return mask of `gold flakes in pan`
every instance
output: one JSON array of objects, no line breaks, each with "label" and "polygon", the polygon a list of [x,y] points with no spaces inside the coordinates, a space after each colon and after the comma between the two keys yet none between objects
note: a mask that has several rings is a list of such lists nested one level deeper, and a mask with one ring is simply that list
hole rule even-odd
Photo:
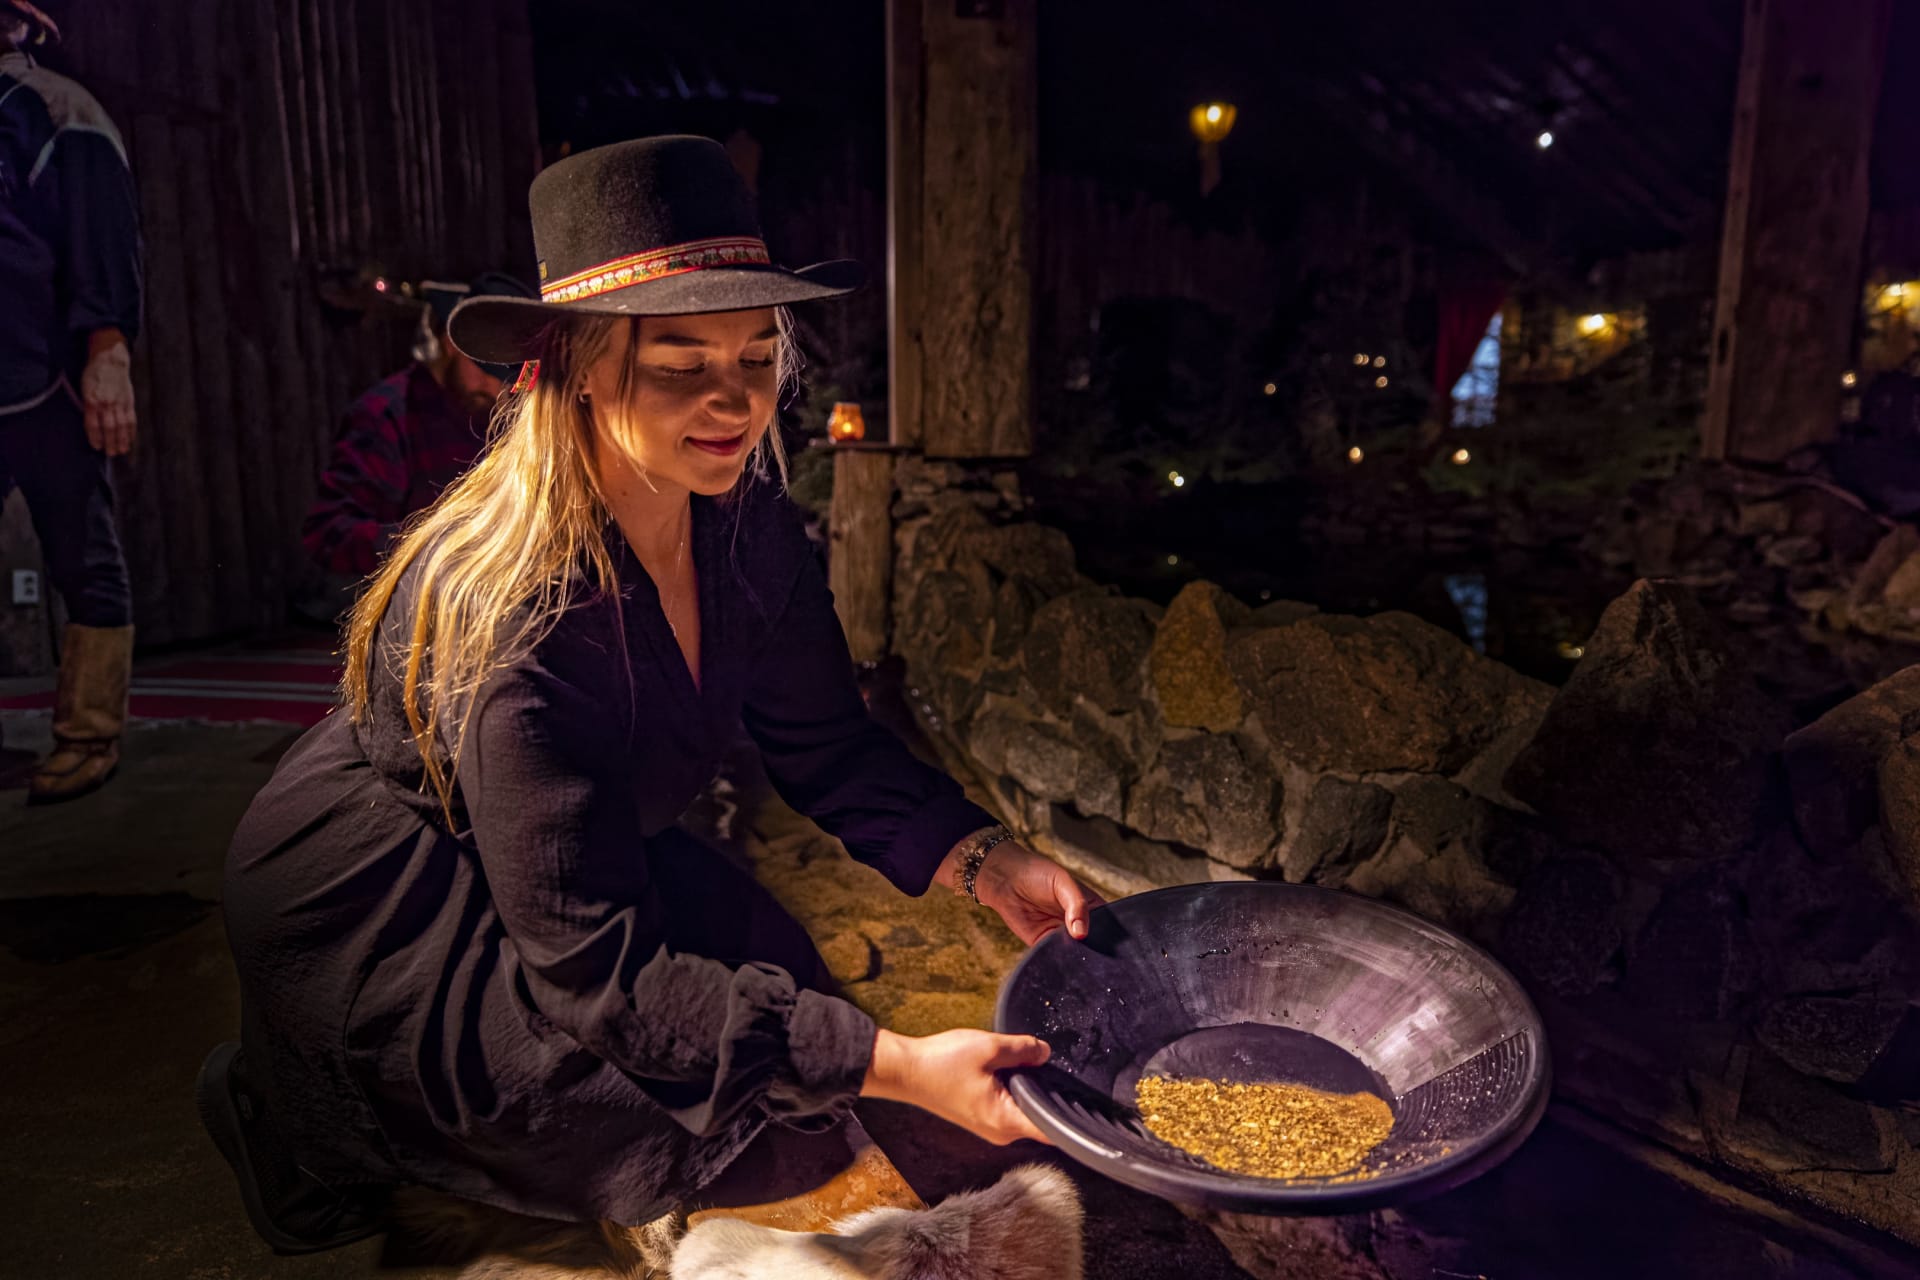
[{"label": "gold flakes in pan", "polygon": [[1146,1076],[1136,1086],[1137,1106],[1150,1133],[1222,1169],[1255,1176],[1288,1179],[1333,1177],[1351,1172],[1390,1134],[1394,1120],[1388,1103],[1372,1093],[1333,1094],[1293,1084],[1232,1084],[1207,1080]]}]

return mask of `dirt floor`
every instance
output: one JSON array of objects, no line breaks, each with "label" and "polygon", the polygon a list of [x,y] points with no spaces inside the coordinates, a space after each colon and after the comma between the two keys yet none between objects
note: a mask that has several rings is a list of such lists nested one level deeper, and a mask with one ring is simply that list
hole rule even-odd
[{"label": "dirt floor", "polygon": [[[227,1169],[198,1126],[190,1086],[204,1053],[236,1032],[237,998],[218,909],[220,860],[235,820],[293,736],[286,726],[144,724],[131,735],[123,775],[103,793],[61,808],[26,808],[18,774],[0,785],[0,1207],[0,1278],[262,1278],[447,1276],[449,1271],[386,1266],[380,1240],[315,1257],[276,1259],[248,1230]],[[1833,1232],[1739,1197],[1693,1171],[1624,1145],[1603,1126],[1557,1109],[1519,1156],[1472,1187],[1372,1222],[1364,1255],[1324,1253],[1328,1236],[1231,1224],[1223,1237],[1167,1204],[1073,1168],[1087,1204],[1088,1276],[1123,1280],[1299,1276],[1389,1275],[1395,1280],[1609,1276],[1838,1277],[1920,1274],[1920,1265],[1874,1241]],[[761,803],[750,779],[711,808],[705,819],[811,929],[850,998],[904,1033],[989,1023],[994,991],[1021,948],[990,916],[944,893],[907,900],[778,803]],[[1032,1145],[997,1150],[908,1108],[876,1104],[861,1111],[868,1129],[925,1199],[988,1182],[1011,1163],[1059,1157]],[[45,716],[6,715],[0,776],[47,746]]]}]

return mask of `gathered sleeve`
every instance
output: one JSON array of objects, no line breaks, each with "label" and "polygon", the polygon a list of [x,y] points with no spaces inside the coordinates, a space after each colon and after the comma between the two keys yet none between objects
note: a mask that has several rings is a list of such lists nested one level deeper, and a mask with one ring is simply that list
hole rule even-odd
[{"label": "gathered sleeve", "polygon": [[626,726],[580,685],[532,658],[494,679],[481,695],[460,764],[460,786],[475,846],[528,992],[540,1014],[588,1049],[629,1073],[687,1129],[702,1136],[720,1132],[745,1109],[760,1105],[773,1120],[792,1121],[831,1112],[856,1096],[871,1058],[876,1027],[850,1003],[800,988],[784,970],[757,962],[738,966],[667,949],[666,904],[650,879],[632,778],[621,776]]},{"label": "gathered sleeve", "polygon": [[877,869],[905,893],[925,894],[941,861],[961,838],[997,821],[966,798],[953,778],[915,757],[900,739],[872,719],[855,680],[853,662],[823,574],[811,554],[804,556],[794,587],[757,667],[743,707],[742,721],[761,751],[771,781],[784,800],[842,841],[853,857]]},{"label": "gathered sleeve", "polygon": [[66,327],[84,345],[85,335],[101,329],[117,328],[131,343],[140,330],[143,274],[137,191],[118,135],[108,127],[64,127],[51,143],[47,163],[53,172],[38,177],[54,184],[62,213],[64,237],[63,269],[68,291]]}]

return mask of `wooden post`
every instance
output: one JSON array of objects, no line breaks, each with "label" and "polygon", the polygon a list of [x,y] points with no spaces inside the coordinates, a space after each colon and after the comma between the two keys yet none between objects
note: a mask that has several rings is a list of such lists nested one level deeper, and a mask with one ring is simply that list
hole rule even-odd
[{"label": "wooden post", "polygon": [[[896,221],[894,264],[897,334],[921,339],[905,347],[910,365],[918,351],[918,373],[901,388],[919,407],[895,438],[916,441],[929,458],[1023,457],[1031,450],[1034,251],[1032,229],[1037,178],[1036,0],[920,0],[918,144],[913,113],[896,121],[894,213],[904,222],[918,205],[917,231]],[[894,88],[905,95],[916,65],[903,14],[910,0],[894,0]],[[919,154],[918,179],[898,168]]]},{"label": "wooden post", "polygon": [[829,446],[833,452],[834,484],[829,519],[829,583],[853,659],[863,663],[880,661],[888,652],[891,567],[893,555],[891,513],[895,451],[885,444]]},{"label": "wooden post", "polygon": [[921,437],[922,391],[923,238],[922,233],[923,97],[922,0],[887,0],[887,267],[889,350],[889,435],[894,445],[918,447]]},{"label": "wooden post", "polygon": [[1842,378],[1861,298],[1861,260],[1869,206],[1868,158],[1885,57],[1891,0],[1745,0],[1743,41],[1702,445],[1703,457],[1777,461],[1804,447],[1831,439],[1838,423]]}]

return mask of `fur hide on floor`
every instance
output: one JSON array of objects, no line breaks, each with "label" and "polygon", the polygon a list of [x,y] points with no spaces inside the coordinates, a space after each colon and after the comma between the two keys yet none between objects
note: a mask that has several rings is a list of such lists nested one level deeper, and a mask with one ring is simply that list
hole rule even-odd
[{"label": "fur hide on floor", "polygon": [[830,1234],[791,1232],[720,1217],[704,1221],[689,1233],[678,1215],[639,1227],[560,1224],[525,1218],[427,1193],[409,1193],[396,1207],[397,1222],[411,1244],[464,1264],[461,1280],[771,1280],[1082,1280],[1082,1213],[1076,1188],[1064,1173],[1047,1165],[1028,1165],[1012,1170],[991,1187],[950,1197],[930,1209],[878,1208],[847,1218]]}]

